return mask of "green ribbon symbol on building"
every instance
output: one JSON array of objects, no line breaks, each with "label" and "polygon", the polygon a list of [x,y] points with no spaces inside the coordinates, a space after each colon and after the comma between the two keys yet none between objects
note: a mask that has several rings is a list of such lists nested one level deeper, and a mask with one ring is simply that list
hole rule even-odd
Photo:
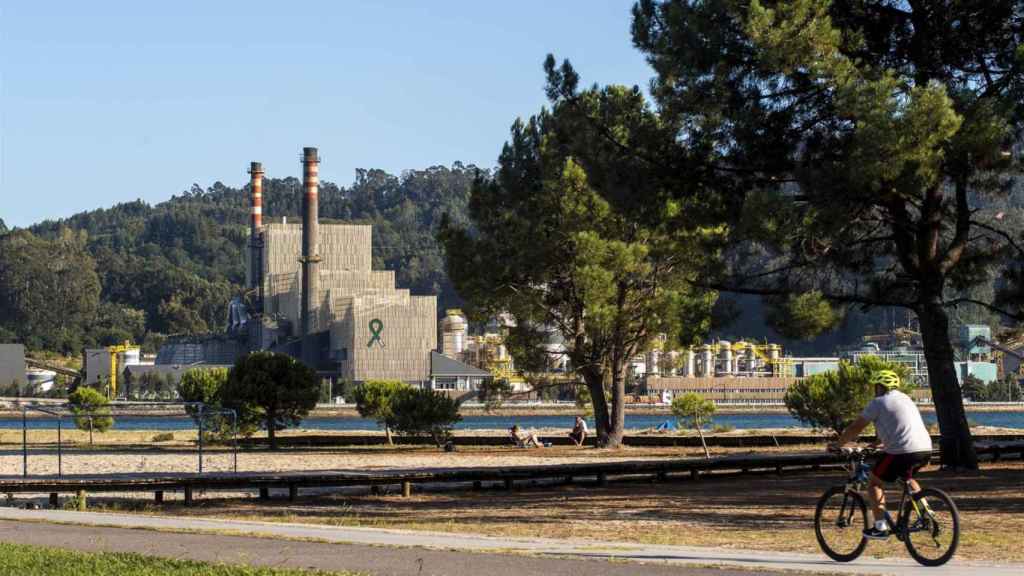
[{"label": "green ribbon symbol on building", "polygon": [[384,325],[380,319],[374,318],[369,323],[369,329],[371,333],[371,338],[367,345],[368,348],[373,346],[375,342],[381,347],[385,346],[384,342],[381,337],[381,335]]}]

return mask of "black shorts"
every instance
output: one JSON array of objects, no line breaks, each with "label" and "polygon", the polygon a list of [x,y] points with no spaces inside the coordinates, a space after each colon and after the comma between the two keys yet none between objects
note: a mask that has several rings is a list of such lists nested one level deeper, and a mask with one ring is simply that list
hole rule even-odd
[{"label": "black shorts", "polygon": [[917,452],[904,454],[882,454],[872,468],[872,473],[880,479],[886,482],[892,482],[899,478],[910,480],[914,473],[928,464],[932,452]]}]

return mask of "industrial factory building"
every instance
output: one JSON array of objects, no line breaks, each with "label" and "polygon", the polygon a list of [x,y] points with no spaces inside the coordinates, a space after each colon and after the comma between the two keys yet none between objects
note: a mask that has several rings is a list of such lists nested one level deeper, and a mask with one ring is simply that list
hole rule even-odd
[{"label": "industrial factory building", "polygon": [[157,357],[156,366],[224,365],[251,351],[268,350],[292,355],[318,371],[322,378],[337,381],[363,382],[376,379],[399,380],[422,386],[431,386],[431,354],[438,348],[436,296],[415,296],[396,286],[394,271],[372,269],[372,227],[367,225],[321,224],[318,217],[319,159],[316,147],[302,149],[303,176],[302,223],[290,222],[284,216],[272,221],[263,217],[262,200],[264,169],[259,161],[250,164],[250,243],[246,261],[247,285],[246,296],[231,302],[227,334],[176,340],[164,346]]}]

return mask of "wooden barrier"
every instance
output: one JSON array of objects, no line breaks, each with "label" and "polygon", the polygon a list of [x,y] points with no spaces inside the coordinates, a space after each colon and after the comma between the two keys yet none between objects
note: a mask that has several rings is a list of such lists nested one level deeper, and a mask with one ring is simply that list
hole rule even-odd
[{"label": "wooden barrier", "polygon": [[[573,481],[582,478],[593,478],[600,486],[613,479],[645,478],[660,481],[687,475],[696,480],[705,475],[719,473],[749,474],[762,473],[780,474],[785,471],[833,468],[841,464],[843,457],[822,452],[797,454],[735,455],[703,459],[694,458],[527,466],[359,471],[353,472],[212,473],[206,474],[127,474],[96,476],[32,477],[0,477],[0,493],[22,493],[51,494],[51,501],[58,493],[78,493],[80,502],[84,502],[87,493],[108,492],[153,492],[158,503],[163,500],[163,492],[171,490],[183,491],[186,504],[192,504],[195,490],[258,490],[261,499],[269,499],[271,488],[287,489],[289,499],[296,499],[299,488],[323,488],[365,486],[400,485],[404,496],[411,495],[413,484],[468,484],[480,490],[484,482],[503,483],[506,489],[512,489],[516,481],[535,480]],[[1015,455],[1024,460],[1024,442],[980,444],[976,447],[979,455],[1002,460]]]}]

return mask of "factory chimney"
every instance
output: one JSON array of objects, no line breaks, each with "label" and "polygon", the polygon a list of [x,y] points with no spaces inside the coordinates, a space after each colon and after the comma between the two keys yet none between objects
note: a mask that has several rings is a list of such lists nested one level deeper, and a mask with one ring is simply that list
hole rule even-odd
[{"label": "factory chimney", "polygon": [[316,312],[319,289],[318,216],[319,158],[315,147],[304,147],[303,152],[303,186],[304,190],[303,203],[302,252],[301,260],[302,264],[301,331],[302,336],[312,334],[314,327],[314,316]]},{"label": "factory chimney", "polygon": [[251,202],[250,213],[250,233],[249,288],[257,291],[257,299],[261,304],[262,298],[262,239],[261,235],[262,217],[262,198],[263,170],[260,162],[251,162],[250,171]]}]

